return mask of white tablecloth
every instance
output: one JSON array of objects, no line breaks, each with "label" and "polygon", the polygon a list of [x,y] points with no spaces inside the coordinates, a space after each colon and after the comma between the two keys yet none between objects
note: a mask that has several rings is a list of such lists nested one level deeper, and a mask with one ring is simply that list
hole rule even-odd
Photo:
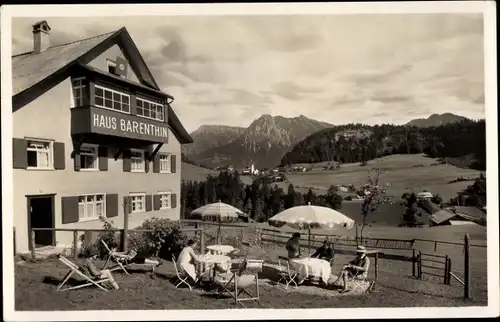
[{"label": "white tablecloth", "polygon": [[230,264],[231,258],[227,256],[221,255],[216,255],[206,254],[204,255],[200,255],[198,259],[198,264],[196,268],[197,270],[198,276],[202,275],[203,274],[214,267],[216,265],[214,264],[219,264],[222,268],[226,270],[230,269]]},{"label": "white tablecloth", "polygon": [[308,276],[321,277],[324,282],[328,282],[331,274],[331,266],[329,262],[321,259],[313,258],[300,258],[296,259],[291,259],[290,264],[298,273],[297,279],[299,283],[303,282]]},{"label": "white tablecloth", "polygon": [[230,245],[211,245],[207,247],[209,254],[216,255],[226,255],[233,251],[234,251],[234,247]]}]

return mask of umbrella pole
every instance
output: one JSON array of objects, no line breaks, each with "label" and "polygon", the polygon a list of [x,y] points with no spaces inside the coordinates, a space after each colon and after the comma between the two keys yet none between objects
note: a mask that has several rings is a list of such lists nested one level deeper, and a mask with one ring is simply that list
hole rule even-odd
[{"label": "umbrella pole", "polygon": [[309,227],[308,232],[308,247],[309,257],[311,254],[311,231]]}]

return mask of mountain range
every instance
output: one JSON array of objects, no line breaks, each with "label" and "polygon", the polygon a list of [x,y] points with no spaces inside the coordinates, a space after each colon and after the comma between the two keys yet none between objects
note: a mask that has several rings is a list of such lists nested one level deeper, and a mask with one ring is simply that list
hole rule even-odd
[{"label": "mountain range", "polygon": [[422,127],[430,127],[443,125],[453,123],[459,122],[468,119],[465,117],[461,116],[450,113],[445,113],[441,114],[433,114],[427,118],[421,118],[412,120],[405,125],[411,126]]},{"label": "mountain range", "polygon": [[302,115],[298,117],[290,118],[265,114],[255,120],[246,128],[241,128],[213,125],[204,125],[191,134],[195,143],[196,147],[183,146],[183,152],[189,160],[211,167],[230,166],[237,168],[243,168],[249,166],[253,163],[257,168],[270,168],[278,165],[283,155],[292,149],[295,144],[311,134],[334,125],[310,119]]},{"label": "mountain range", "polygon": [[[338,127],[331,124],[307,118],[303,114],[298,117],[290,118],[279,116],[273,116],[266,114],[253,121],[247,128],[222,125],[203,125],[191,134],[195,143],[183,146],[182,151],[189,160],[213,168],[217,167],[230,166],[239,169],[249,166],[253,163],[258,168],[271,168],[280,164],[284,155],[290,152],[297,144],[313,134],[329,128]],[[449,113],[435,114],[426,119],[417,119],[410,121],[406,125],[422,128],[442,125],[467,120],[467,118]],[[364,136],[368,135],[365,130],[356,129],[350,130],[350,125],[344,125],[342,135],[346,137],[351,135]]]}]

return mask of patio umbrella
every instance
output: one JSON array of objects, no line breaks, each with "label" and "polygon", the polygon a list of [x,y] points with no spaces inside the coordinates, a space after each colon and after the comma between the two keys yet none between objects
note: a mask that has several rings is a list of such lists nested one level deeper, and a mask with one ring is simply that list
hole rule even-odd
[{"label": "patio umbrella", "polygon": [[243,217],[248,217],[247,215],[237,208],[219,201],[215,203],[205,205],[198,208],[192,211],[188,217],[191,219],[198,219],[203,221],[207,221],[218,222],[219,224],[217,235],[219,236],[222,222],[234,222],[238,221]]},{"label": "patio umbrella", "polygon": [[309,203],[308,205],[298,206],[287,209],[270,218],[268,221],[270,225],[278,228],[287,225],[293,228],[301,230],[303,229],[307,229],[309,233],[309,250],[310,248],[310,229],[320,228],[332,230],[342,228],[350,229],[354,227],[355,222],[350,218],[335,210],[327,207],[318,206],[314,206]]}]

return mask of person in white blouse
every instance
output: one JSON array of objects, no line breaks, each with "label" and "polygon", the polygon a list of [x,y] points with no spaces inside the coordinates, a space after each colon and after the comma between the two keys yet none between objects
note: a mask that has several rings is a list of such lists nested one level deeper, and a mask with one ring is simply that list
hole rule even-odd
[{"label": "person in white blouse", "polygon": [[177,261],[177,265],[187,274],[191,277],[195,283],[197,281],[197,277],[195,265],[198,260],[198,256],[193,249],[196,247],[196,242],[190,239],[187,243],[187,246],[183,248],[179,256]]}]

